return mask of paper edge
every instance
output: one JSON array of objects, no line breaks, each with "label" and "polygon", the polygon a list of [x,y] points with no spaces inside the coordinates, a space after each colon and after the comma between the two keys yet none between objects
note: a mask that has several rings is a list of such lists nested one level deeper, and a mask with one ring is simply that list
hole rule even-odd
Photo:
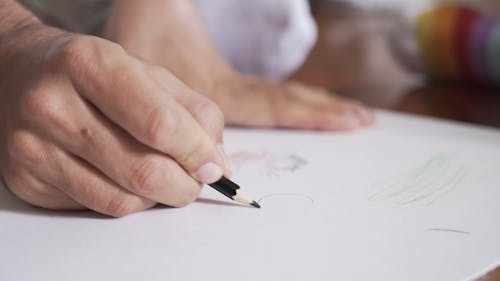
[{"label": "paper edge", "polygon": [[491,272],[497,268],[499,268],[500,266],[500,261],[498,261],[491,265],[486,267],[483,269],[472,275],[468,278],[461,281],[476,281],[480,278]]}]

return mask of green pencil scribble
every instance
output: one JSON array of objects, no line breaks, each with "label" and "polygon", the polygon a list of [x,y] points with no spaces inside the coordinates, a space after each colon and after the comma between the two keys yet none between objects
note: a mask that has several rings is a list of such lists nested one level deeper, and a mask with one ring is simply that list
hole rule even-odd
[{"label": "green pencil scribble", "polygon": [[407,205],[419,203],[430,205],[442,198],[466,182],[470,175],[470,170],[467,165],[455,160],[453,156],[446,154],[435,154],[428,161],[412,170],[406,172],[375,183],[371,185],[379,190],[371,195],[368,199],[375,202],[387,201],[391,201],[399,205]]}]

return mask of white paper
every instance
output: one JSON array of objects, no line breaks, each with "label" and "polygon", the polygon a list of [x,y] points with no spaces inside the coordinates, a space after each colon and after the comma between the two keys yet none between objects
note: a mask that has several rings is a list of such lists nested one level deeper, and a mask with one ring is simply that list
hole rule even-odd
[{"label": "white paper", "polygon": [[228,129],[225,134],[226,149],[234,168],[234,180],[262,204],[262,210],[236,205],[209,188],[205,188],[199,201],[180,209],[158,208],[119,219],[109,219],[89,212],[77,213],[52,212],[31,207],[14,198],[4,188],[0,188],[0,280],[123,280],[297,280],[463,281],[500,261],[500,131],[383,112],[378,112],[378,124],[371,128],[351,133],[320,133],[316,132]]}]

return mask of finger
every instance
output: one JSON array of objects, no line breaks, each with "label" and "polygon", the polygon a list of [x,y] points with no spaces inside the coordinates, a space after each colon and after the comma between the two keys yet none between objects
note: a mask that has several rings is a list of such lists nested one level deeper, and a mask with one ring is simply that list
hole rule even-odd
[{"label": "finger", "polygon": [[155,202],[132,194],[115,183],[89,164],[75,157],[68,154],[55,146],[48,143],[31,133],[24,131],[15,133],[9,140],[9,152],[12,158],[24,166],[39,178],[42,178],[47,183],[58,188],[77,203],[88,208],[104,214],[119,217],[135,212],[147,209],[155,205]]},{"label": "finger", "polygon": [[294,82],[288,82],[277,86],[279,87],[290,95],[299,100],[305,103],[319,107],[326,108],[330,108],[333,106],[338,104],[340,99],[338,96],[333,95],[327,91],[320,87],[312,86],[307,86],[303,84]]},{"label": "finger", "polygon": [[176,101],[185,107],[197,121],[218,147],[218,151],[221,157],[224,161],[224,174],[229,177],[231,176],[231,169],[228,158],[223,149],[223,143],[224,115],[217,105],[206,97],[190,89],[187,89],[178,79],[171,75],[162,67],[151,65],[146,65],[151,75],[162,89],[166,92],[169,92],[169,88],[174,90],[170,91],[174,97]]},{"label": "finger", "polygon": [[307,129],[332,130],[350,130],[359,127],[359,123],[357,119],[327,107],[309,103],[297,98],[297,93],[289,91],[282,85],[267,84],[250,79],[246,79],[240,83],[227,84],[232,95],[226,95],[222,98],[218,98],[217,102],[223,111],[228,123],[233,125],[263,127],[281,127]]},{"label": "finger", "polygon": [[[323,109],[316,106],[311,105],[296,98],[294,93],[287,92],[277,85],[265,85],[261,83],[252,83],[255,92],[250,95],[248,91],[239,90],[235,92],[224,101],[219,101],[229,119],[227,120],[235,125],[266,127],[280,127],[323,130],[351,130],[360,126],[358,120],[351,115],[345,114],[340,114],[335,111]],[[244,107],[237,107],[233,104],[244,104]]]},{"label": "finger", "polygon": [[353,114],[360,121],[361,125],[368,125],[373,123],[374,119],[374,115],[372,111],[360,103],[360,102],[336,96],[320,87],[314,87],[308,86],[298,83],[291,82],[285,84],[285,90],[289,92],[290,95],[299,100],[316,107],[326,110],[334,111],[338,114]]},{"label": "finger", "polygon": [[[181,166],[168,156],[150,148],[139,142],[108,120],[92,106],[76,98],[74,101],[66,101],[67,106],[61,109],[71,108],[71,112],[59,112],[67,117],[63,120],[47,123],[42,120],[31,120],[40,128],[40,132],[66,150],[90,163],[120,186],[126,189],[132,193],[159,203],[174,206],[183,206],[193,201],[201,190],[201,185],[187,173]],[[70,100],[71,95],[65,99]]]},{"label": "finger", "polygon": [[373,111],[368,108],[367,108],[358,102],[352,102],[351,105],[351,109],[358,117],[358,118],[363,126],[365,126],[373,124],[375,120],[375,116],[373,112]]},{"label": "finger", "polygon": [[212,101],[206,97],[188,88],[180,81],[172,75],[168,75],[168,72],[162,67],[151,65],[147,65],[149,72],[161,88],[166,92],[170,92],[180,104],[185,107],[206,131],[216,144],[222,144],[223,142],[224,116],[217,105]]},{"label": "finger", "polygon": [[[78,68],[70,69],[70,74],[77,92],[96,106],[109,118],[124,129],[138,140],[147,145],[171,156],[194,177],[205,183],[211,183],[219,179],[222,175],[223,160],[219,155],[215,145],[211,139],[189,112],[170,95],[164,92],[148,74],[143,64],[129,56],[117,45],[104,40],[92,39],[91,43],[75,42],[73,48],[80,52],[79,56],[90,60],[96,65],[90,65],[80,57]],[[90,54],[82,45],[91,49]]]},{"label": "finger", "polygon": [[352,130],[358,128],[360,124],[357,118],[351,114],[345,114],[342,112],[334,112],[314,107],[304,103],[299,102],[295,100],[288,99],[281,97],[276,97],[279,101],[275,102],[276,113],[275,116],[276,124],[281,127],[290,127],[321,130]]},{"label": "finger", "polygon": [[129,192],[118,185],[88,163],[61,151],[57,153],[60,173],[47,176],[53,176],[49,180],[59,187],[65,193],[76,201],[85,206],[100,213],[116,217],[121,217],[133,213],[149,209],[156,205],[156,202],[136,195]]},{"label": "finger", "polygon": [[80,135],[80,140],[76,142],[66,142],[63,138],[59,140],[68,150],[89,162],[117,183],[132,193],[166,205],[181,207],[195,200],[201,190],[201,184],[192,177],[175,161],[167,155],[162,154],[149,148],[129,137],[121,130],[105,120],[86,118],[85,126],[92,129],[91,133]]},{"label": "finger", "polygon": [[24,201],[35,206],[56,210],[81,210],[86,208],[75,201],[58,189],[42,180],[35,177],[29,171],[25,170],[22,166],[11,164],[6,170],[4,177],[7,187],[18,197]]}]

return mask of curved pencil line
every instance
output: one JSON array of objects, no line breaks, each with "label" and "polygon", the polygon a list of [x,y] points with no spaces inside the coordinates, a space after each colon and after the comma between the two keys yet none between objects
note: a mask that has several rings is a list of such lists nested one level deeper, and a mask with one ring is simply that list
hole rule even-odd
[{"label": "curved pencil line", "polygon": [[469,235],[470,233],[470,232],[459,230],[454,229],[438,228],[429,228],[425,230],[427,231],[431,231],[448,232],[462,234]]}]

